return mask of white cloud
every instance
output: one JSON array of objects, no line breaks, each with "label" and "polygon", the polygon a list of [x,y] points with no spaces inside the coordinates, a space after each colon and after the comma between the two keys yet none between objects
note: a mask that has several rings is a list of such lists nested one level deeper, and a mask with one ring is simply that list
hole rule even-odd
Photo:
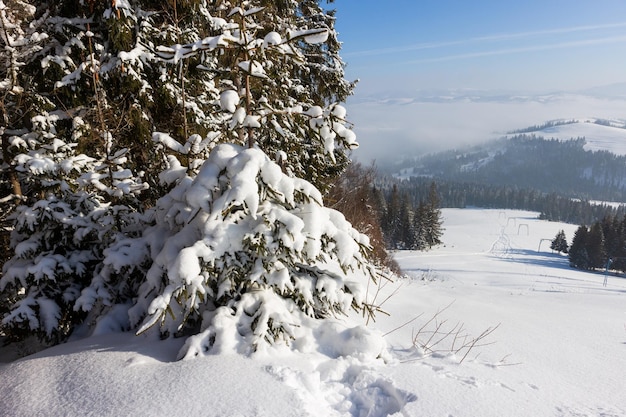
[{"label": "white cloud", "polygon": [[[347,52],[342,55],[346,57],[376,56],[380,55],[393,54],[430,49],[437,49],[446,48],[452,46],[499,42],[524,39],[525,38],[550,37],[557,35],[591,32],[604,31],[608,29],[620,29],[626,27],[626,22],[620,22],[609,24],[580,26],[533,31],[499,34],[449,41],[426,43],[420,43],[402,46]],[[605,39],[611,39],[624,38],[619,36],[605,37]],[[563,42],[564,47],[572,47],[565,44],[569,42]],[[581,41],[581,46],[588,44]],[[586,41],[595,41],[591,38]]]},{"label": "white cloud", "polygon": [[430,62],[438,62],[455,60],[472,58],[490,56],[504,55],[529,52],[581,47],[586,46],[624,42],[626,42],[626,36],[611,36],[602,38],[580,40],[565,42],[560,42],[548,44],[537,43],[529,46],[487,50],[483,51],[446,55],[436,57],[412,60],[407,62],[407,64],[412,64]]}]

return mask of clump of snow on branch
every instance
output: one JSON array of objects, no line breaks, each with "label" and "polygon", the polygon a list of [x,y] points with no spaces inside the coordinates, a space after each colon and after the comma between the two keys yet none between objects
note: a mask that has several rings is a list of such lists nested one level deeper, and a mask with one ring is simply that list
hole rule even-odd
[{"label": "clump of snow on branch", "polygon": [[22,288],[25,296],[15,302],[10,311],[2,320],[3,325],[19,327],[35,332],[41,332],[48,338],[52,339],[60,336],[69,331],[67,324],[72,318],[63,317],[62,311],[69,310],[87,282],[94,265],[98,258],[98,248],[92,244],[101,231],[99,226],[91,217],[102,210],[97,202],[84,193],[78,193],[67,197],[65,201],[52,196],[38,202],[31,207],[23,205],[18,207],[15,214],[16,222],[12,238],[15,242],[15,256],[4,265],[3,274],[0,280],[0,291],[4,291],[7,287]]},{"label": "clump of snow on branch", "polygon": [[[313,141],[313,145],[301,155],[294,155],[282,160],[282,165],[295,175],[303,177],[307,170],[301,162],[311,158],[312,149],[317,154],[314,159],[325,160],[323,165],[332,166],[338,163],[336,156],[358,147],[355,135],[345,118],[345,108],[331,100],[323,106],[316,105],[310,94],[306,94],[300,76],[290,80],[291,74],[279,72],[281,67],[301,67],[308,59],[303,50],[303,45],[321,45],[328,41],[331,31],[328,27],[298,29],[283,27],[281,33],[272,30],[259,38],[257,31],[264,23],[254,20],[264,11],[264,7],[251,7],[247,10],[235,6],[228,14],[228,18],[237,17],[228,23],[224,19],[208,15],[213,27],[219,34],[185,44],[157,47],[156,56],[165,61],[174,64],[195,56],[209,56],[207,52],[215,54],[217,50],[229,54],[237,54],[233,68],[226,69],[234,79],[242,72],[254,78],[264,80],[273,77],[281,77],[281,83],[264,82],[253,85],[246,84],[247,93],[227,88],[221,92],[218,101],[224,123],[228,126],[230,143],[246,143],[246,135],[256,135],[257,145],[269,155],[273,156],[278,148],[284,148],[284,142]],[[256,129],[253,134],[248,128]],[[278,85],[280,92],[274,91]],[[332,72],[331,67],[324,70]],[[246,96],[246,100],[239,99]]]},{"label": "clump of snow on branch", "polygon": [[[367,260],[368,239],[355,231],[340,213],[323,207],[321,194],[348,163],[347,151],[358,146],[341,103],[351,93],[353,84],[344,79],[332,17],[316,5],[292,2],[281,10],[270,3],[244,2],[238,7],[197,2],[179,5],[200,20],[183,29],[164,23],[151,5],[123,0],[108,3],[95,15],[58,16],[45,12],[34,22],[34,9],[28,2],[0,0],[0,18],[5,28],[0,36],[10,48],[4,56],[7,72],[0,85],[5,94],[8,115],[29,114],[2,129],[10,145],[1,152],[25,190],[25,204],[15,211],[11,248],[16,254],[4,267],[0,288],[7,301],[2,327],[37,332],[61,342],[84,323],[99,333],[115,329],[159,328],[163,335],[192,335],[181,355],[187,357],[211,352],[256,350],[283,342],[300,350],[312,334],[308,321],[342,315],[352,308],[370,313],[375,309],[366,300],[366,285],[377,273]],[[27,88],[33,103],[17,100]],[[207,28],[216,36],[204,38]]]}]

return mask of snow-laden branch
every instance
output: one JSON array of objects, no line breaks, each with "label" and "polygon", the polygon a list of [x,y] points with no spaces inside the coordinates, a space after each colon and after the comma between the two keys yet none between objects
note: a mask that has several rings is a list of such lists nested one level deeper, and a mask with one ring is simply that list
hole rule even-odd
[{"label": "snow-laden branch", "polygon": [[194,355],[201,354],[227,341],[214,339],[232,333],[222,326],[235,326],[242,339],[234,347],[239,351],[257,347],[262,343],[293,339],[298,315],[278,313],[295,309],[305,316],[317,318],[346,313],[350,308],[362,309],[366,304],[367,281],[377,277],[366,261],[369,239],[355,231],[340,213],[323,206],[320,192],[307,181],[289,177],[261,151],[229,145],[218,145],[192,181],[180,179],[177,186],[157,204],[157,227],[147,235],[157,237],[160,241],[151,243],[152,248],[160,248],[140,293],[140,302],[130,311],[133,317],[149,316],[140,328],[140,333],[158,324],[164,333],[171,334],[181,331],[189,319],[202,320],[205,329],[189,347]]}]

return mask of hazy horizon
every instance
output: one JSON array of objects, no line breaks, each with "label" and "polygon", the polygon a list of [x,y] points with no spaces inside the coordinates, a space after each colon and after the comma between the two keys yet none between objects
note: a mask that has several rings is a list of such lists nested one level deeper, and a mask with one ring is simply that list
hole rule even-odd
[{"label": "hazy horizon", "polygon": [[515,95],[500,95],[483,91],[477,96],[443,97],[439,100],[416,93],[393,96],[357,95],[349,99],[347,104],[348,116],[354,127],[360,147],[353,154],[353,158],[361,162],[368,163],[373,160],[383,165],[398,157],[418,155],[478,144],[500,137],[510,131],[559,119],[575,119],[594,118],[626,120],[626,95],[607,96],[602,94],[567,92],[530,95],[520,98]]}]

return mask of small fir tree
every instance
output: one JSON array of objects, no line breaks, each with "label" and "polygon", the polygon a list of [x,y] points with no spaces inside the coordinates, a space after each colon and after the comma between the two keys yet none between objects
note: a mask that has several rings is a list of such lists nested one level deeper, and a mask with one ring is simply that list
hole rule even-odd
[{"label": "small fir tree", "polygon": [[566,254],[568,253],[568,245],[566,237],[564,230],[560,230],[556,235],[554,239],[551,241],[551,245],[550,248],[555,251],[559,253],[563,253]]},{"label": "small fir tree", "polygon": [[352,308],[371,314],[374,308],[367,303],[365,289],[367,279],[377,279],[377,271],[367,260],[369,241],[366,236],[356,232],[339,212],[323,207],[320,192],[307,181],[289,177],[261,151],[229,145],[221,145],[214,149],[195,178],[183,178],[174,189],[157,203],[158,221],[140,240],[148,244],[148,253],[155,253],[154,261],[140,289],[138,301],[130,310],[131,326],[148,314],[139,332],[158,324],[162,335],[192,334],[180,354],[182,358],[229,350],[249,352],[270,343],[289,342],[296,338],[305,317],[319,319],[344,314]]}]

